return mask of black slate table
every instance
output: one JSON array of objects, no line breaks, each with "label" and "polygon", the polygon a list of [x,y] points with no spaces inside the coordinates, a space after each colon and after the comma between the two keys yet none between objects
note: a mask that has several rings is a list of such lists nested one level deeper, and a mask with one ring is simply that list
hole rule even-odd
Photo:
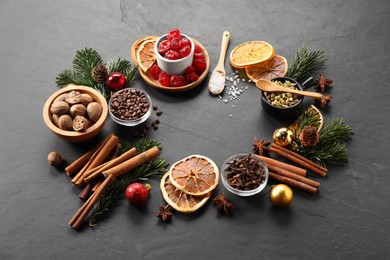
[{"label": "black slate table", "polygon": [[[390,86],[388,82],[390,67],[390,1],[304,1],[150,1],[33,1],[0,1],[0,72],[1,78],[0,111],[0,259],[284,259],[386,259],[389,254],[390,235],[389,118]],[[85,227],[76,232],[66,224],[80,205],[78,190],[69,181],[69,177],[47,164],[46,158],[49,151],[56,150],[69,162],[81,155],[92,144],[70,144],[51,134],[42,120],[42,108],[45,101],[56,90],[55,77],[62,70],[70,67],[75,51],[87,47],[95,48],[106,60],[119,56],[128,59],[132,43],[141,36],[163,34],[172,28],[178,28],[201,42],[210,54],[212,68],[217,64],[223,30],[231,31],[228,53],[240,43],[252,40],[263,40],[272,44],[278,54],[291,60],[295,49],[307,43],[312,50],[324,50],[328,61],[322,73],[334,80],[333,100],[324,112],[325,120],[341,116],[353,129],[355,134],[348,146],[349,163],[344,166],[330,166],[328,178],[311,177],[321,182],[320,193],[314,196],[296,190],[290,208],[278,209],[271,206],[267,191],[248,199],[227,194],[237,208],[228,216],[218,215],[211,200],[197,213],[190,215],[175,213],[171,223],[162,223],[155,217],[158,206],[164,203],[158,187],[159,180],[152,180],[151,198],[145,208],[137,209],[122,201],[94,228]],[[250,83],[242,83],[244,91],[236,100],[226,103],[208,93],[207,80],[194,90],[180,94],[169,94],[148,87],[138,74],[131,86],[146,90],[162,111],[160,130],[149,132],[149,137],[160,141],[164,149],[161,156],[171,164],[191,154],[202,154],[210,157],[219,165],[232,154],[250,151],[254,136],[271,139],[273,130],[287,124],[262,111],[258,92]],[[132,129],[120,127],[110,119],[95,142],[112,132],[133,142]],[[220,184],[214,194],[228,191]],[[227,73],[236,71],[226,61]]]}]

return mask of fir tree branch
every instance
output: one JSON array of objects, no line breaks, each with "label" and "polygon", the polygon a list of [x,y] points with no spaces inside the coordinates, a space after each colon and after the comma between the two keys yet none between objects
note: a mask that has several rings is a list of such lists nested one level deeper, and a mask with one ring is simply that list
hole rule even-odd
[{"label": "fir tree branch", "polygon": [[123,73],[127,71],[127,69],[131,67],[131,63],[127,60],[123,59],[119,57],[120,58],[115,58],[109,61],[107,64],[108,73],[119,72],[125,75],[125,73]]},{"label": "fir tree branch", "polygon": [[73,67],[76,73],[83,76],[86,80],[90,82],[91,83],[87,86],[93,86],[95,82],[92,77],[92,71],[95,66],[103,63],[103,61],[100,55],[96,51],[91,48],[86,48],[83,50],[78,50],[73,61]]},{"label": "fir tree branch", "polygon": [[73,84],[80,85],[89,86],[90,82],[83,77],[79,74],[75,73],[75,72],[68,69],[67,69],[63,71],[56,77],[56,85],[60,88],[62,88],[69,84]]}]

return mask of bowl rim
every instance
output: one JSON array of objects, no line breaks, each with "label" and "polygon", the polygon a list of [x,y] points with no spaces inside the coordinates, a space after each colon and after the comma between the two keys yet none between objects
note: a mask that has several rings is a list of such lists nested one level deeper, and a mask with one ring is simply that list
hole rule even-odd
[{"label": "bowl rim", "polygon": [[[108,112],[108,107],[107,102],[103,95],[96,90],[90,87],[86,86],[72,84],[68,84],[68,85],[60,89],[52,94],[46,101],[43,108],[43,115],[44,121],[51,131],[57,134],[68,137],[78,137],[87,135],[95,131],[101,127],[105,122],[107,118]],[[100,118],[93,125],[82,132],[62,130],[53,123],[51,119],[53,113],[51,113],[50,108],[51,105],[55,99],[62,94],[72,91],[73,90],[80,90],[84,93],[90,94],[95,101],[102,105],[102,112]]]},{"label": "bowl rim", "polygon": [[154,46],[154,50],[156,57],[157,58],[167,63],[171,64],[175,64],[183,61],[190,58],[194,52],[195,48],[195,44],[191,37],[190,37],[185,34],[181,33],[181,36],[186,38],[190,41],[191,45],[191,49],[190,53],[186,56],[182,58],[175,60],[171,60],[164,57],[160,55],[160,54],[158,51],[158,44],[164,39],[166,39],[168,34],[165,34],[161,36],[157,39],[155,44]]},{"label": "bowl rim", "polygon": [[[150,117],[152,110],[153,105],[150,97],[147,92],[141,89],[135,88],[124,88],[114,93],[110,98],[108,102],[108,106],[109,114],[113,121],[119,124],[126,126],[136,126],[144,122]],[[117,94],[126,90],[132,90],[130,89],[138,90],[144,93],[148,100],[149,104],[149,108],[147,112],[142,116],[139,118],[132,120],[124,120],[116,117],[111,111],[111,104],[113,96]]]},{"label": "bowl rim", "polygon": [[[251,153],[252,154],[246,153],[239,153],[234,155],[233,155],[226,159],[222,166],[220,171],[221,177],[222,182],[226,189],[236,195],[243,196],[250,196],[255,195],[261,192],[266,186],[268,182],[269,176],[269,171],[267,166],[265,162],[258,157]],[[263,167],[265,176],[264,182],[260,184],[257,188],[250,190],[247,191],[243,190],[239,190],[232,187],[228,184],[225,174],[225,171],[227,164],[235,158],[245,156],[249,156],[250,154],[252,159],[253,158],[257,160],[262,167]]]},{"label": "bowl rim", "polygon": [[[263,101],[268,105],[276,109],[285,110],[293,109],[294,108],[301,105],[303,101],[304,97],[305,96],[301,96],[300,100],[298,102],[291,106],[287,107],[281,107],[275,106],[268,101],[265,97],[264,91],[261,91],[261,95],[262,101]],[[274,77],[276,78],[272,78],[270,81],[274,82],[276,80],[281,80],[285,81],[288,80],[291,82],[295,83],[298,87],[299,90],[303,90],[303,88],[301,84],[299,82],[292,78],[288,77]]]}]

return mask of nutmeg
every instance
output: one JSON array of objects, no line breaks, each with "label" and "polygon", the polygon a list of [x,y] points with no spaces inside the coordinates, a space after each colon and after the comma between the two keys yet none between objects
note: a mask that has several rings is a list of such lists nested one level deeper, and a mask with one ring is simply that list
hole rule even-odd
[{"label": "nutmeg", "polygon": [[87,107],[87,112],[89,119],[93,121],[94,122],[98,121],[100,117],[102,112],[102,108],[100,104],[97,102],[91,102]]},{"label": "nutmeg", "polygon": [[54,102],[57,101],[65,101],[68,96],[68,93],[64,93],[60,95],[56,98],[55,98]]},{"label": "nutmeg", "polygon": [[82,104],[76,104],[71,106],[69,112],[70,110],[70,115],[74,118],[78,115],[84,116],[84,118],[87,114],[87,108]]},{"label": "nutmeg", "polygon": [[61,115],[58,120],[58,127],[63,130],[71,131],[72,129],[72,123],[73,125],[72,119],[70,115],[64,114],[66,115]]},{"label": "nutmeg", "polygon": [[58,127],[58,123],[59,117],[57,114],[53,114],[52,117],[52,121],[54,124],[54,125]]},{"label": "nutmeg", "polygon": [[68,92],[68,96],[65,100],[68,104],[72,105],[75,104],[80,103],[80,101],[81,93],[78,91],[73,91],[75,90]]},{"label": "nutmeg", "polygon": [[88,119],[87,119],[83,116],[77,115],[73,120],[72,126],[73,130],[80,132],[84,131],[89,127],[89,123]]},{"label": "nutmeg", "polygon": [[50,111],[54,114],[61,115],[66,114],[69,110],[69,106],[66,102],[62,101],[56,101],[54,102],[53,102],[50,108]]},{"label": "nutmeg", "polygon": [[49,153],[47,159],[49,164],[55,166],[60,166],[62,163],[62,158],[58,152],[53,151]]},{"label": "nutmeg", "polygon": [[85,107],[90,103],[94,101],[94,100],[90,95],[86,93],[82,93],[79,98],[79,102],[85,106]]}]

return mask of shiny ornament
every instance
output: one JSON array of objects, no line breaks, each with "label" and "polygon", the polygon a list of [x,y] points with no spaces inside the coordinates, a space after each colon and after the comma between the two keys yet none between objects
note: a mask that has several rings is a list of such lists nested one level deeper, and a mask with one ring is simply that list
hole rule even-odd
[{"label": "shiny ornament", "polygon": [[137,206],[141,206],[146,203],[149,197],[149,193],[150,185],[149,188],[145,185],[141,183],[136,183],[131,184],[126,188],[125,195],[126,200],[132,205]]},{"label": "shiny ornament", "polygon": [[109,74],[106,81],[106,84],[111,90],[116,91],[117,91],[123,88],[126,84],[126,77],[122,74],[118,72],[114,72],[114,73]]},{"label": "shiny ornament", "polygon": [[292,130],[288,128],[278,128],[280,129],[276,129],[273,134],[273,140],[275,144],[282,146],[287,146],[291,144],[293,140],[294,136],[294,134]]},{"label": "shiny ornament", "polygon": [[293,193],[292,189],[288,186],[284,184],[279,184],[272,186],[270,190],[270,197],[271,203],[275,206],[281,207],[285,207],[289,206],[293,199]]}]

